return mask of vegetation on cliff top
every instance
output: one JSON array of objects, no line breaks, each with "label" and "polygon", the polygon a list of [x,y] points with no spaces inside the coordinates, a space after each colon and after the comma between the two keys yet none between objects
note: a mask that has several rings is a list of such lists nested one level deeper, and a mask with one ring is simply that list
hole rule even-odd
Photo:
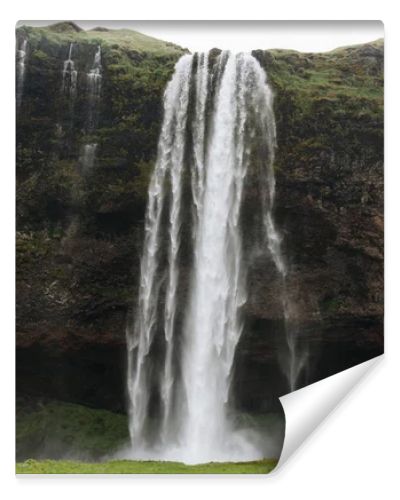
[{"label": "vegetation on cliff top", "polygon": [[366,159],[371,163],[381,161],[383,156],[383,39],[371,43],[337,49],[333,51],[322,53],[303,53],[287,50],[254,51],[254,54],[265,68],[270,82],[275,92],[275,104],[278,129],[278,145],[280,149],[277,159],[277,168],[287,168],[302,161],[321,163],[321,156],[334,155],[342,161]]},{"label": "vegetation on cliff top", "polygon": [[338,48],[332,51],[320,53],[303,53],[291,50],[273,49],[264,52],[269,55],[266,61],[268,65],[267,70],[273,85],[277,91],[296,90],[302,93],[304,98],[310,100],[323,97],[329,100],[334,100],[341,96],[349,96],[372,99],[377,99],[378,104],[383,105],[383,38],[376,41],[362,45]]},{"label": "vegetation on cliff top", "polygon": [[73,22],[63,22],[43,27],[37,27],[23,26],[19,27],[17,32],[28,37],[31,42],[38,41],[43,37],[56,44],[70,43],[97,44],[105,45],[115,49],[133,50],[142,53],[149,53],[160,56],[182,54],[186,50],[168,41],[163,41],[129,29],[106,29],[101,27],[88,30],[83,30]]}]

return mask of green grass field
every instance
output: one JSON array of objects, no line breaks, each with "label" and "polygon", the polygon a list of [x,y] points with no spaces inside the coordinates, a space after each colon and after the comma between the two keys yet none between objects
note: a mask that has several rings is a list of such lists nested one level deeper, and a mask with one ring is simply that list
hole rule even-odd
[{"label": "green grass field", "polygon": [[277,461],[273,459],[260,461],[236,463],[235,462],[221,463],[211,463],[196,465],[187,465],[177,462],[143,461],[133,461],[127,460],[113,461],[98,463],[92,463],[73,461],[44,460],[42,461],[29,459],[29,460],[16,464],[16,473],[19,474],[266,474],[272,471],[276,465]]}]

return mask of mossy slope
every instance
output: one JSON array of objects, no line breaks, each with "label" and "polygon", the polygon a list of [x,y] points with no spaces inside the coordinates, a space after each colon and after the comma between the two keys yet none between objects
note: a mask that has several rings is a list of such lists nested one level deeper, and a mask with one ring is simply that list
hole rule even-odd
[{"label": "mossy slope", "polygon": [[70,457],[88,460],[98,459],[114,452],[129,441],[127,416],[103,410],[94,409],[74,404],[53,401],[45,403],[36,404],[34,408],[17,407],[16,434],[16,448],[17,460],[24,460],[31,457],[60,458]]}]

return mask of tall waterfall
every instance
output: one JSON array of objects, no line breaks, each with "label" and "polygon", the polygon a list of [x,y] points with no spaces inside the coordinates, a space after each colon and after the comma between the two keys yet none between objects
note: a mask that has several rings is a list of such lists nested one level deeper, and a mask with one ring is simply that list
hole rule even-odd
[{"label": "tall waterfall", "polygon": [[78,72],[75,68],[75,64],[72,59],[73,53],[74,43],[70,43],[68,55],[67,61],[66,59],[63,64],[62,79],[62,91],[68,94],[68,96],[72,99],[76,96],[77,88],[77,82]]},{"label": "tall waterfall", "polygon": [[16,100],[17,108],[19,108],[21,104],[23,95],[24,80],[25,74],[25,62],[27,50],[27,39],[23,39],[20,44],[16,51]]},{"label": "tall waterfall", "polygon": [[148,414],[149,392],[149,354],[155,332],[160,284],[157,275],[159,264],[159,256],[161,217],[165,196],[165,176],[169,175],[171,182],[172,197],[170,213],[169,276],[168,293],[165,304],[163,329],[167,346],[166,351],[162,399],[163,397],[165,408],[169,407],[169,395],[173,388],[172,376],[169,372],[172,368],[171,352],[173,339],[173,316],[176,304],[174,296],[178,271],[176,264],[176,258],[179,242],[180,205],[181,195],[181,177],[183,162],[192,61],[192,56],[184,55],[177,64],[173,78],[167,87],[164,98],[164,119],[159,141],[157,160],[149,188],[149,198],[146,216],[144,250],[141,262],[141,272],[136,325],[133,332],[128,330],[128,389],[130,400],[130,430],[133,446],[139,449],[146,445],[145,426]]},{"label": "tall waterfall", "polygon": [[[259,438],[247,430],[235,425],[230,406],[230,390],[236,347],[242,332],[240,309],[246,301],[246,281],[242,246],[241,209],[245,179],[252,155],[258,154],[264,168],[260,180],[264,186],[260,207],[261,232],[264,227],[269,249],[280,272],[285,273],[278,237],[271,214],[275,185],[273,169],[275,142],[275,124],[272,106],[272,93],[266,82],[266,75],[255,58],[249,55],[223,52],[212,60],[211,54],[184,55],[178,62],[164,97],[164,118],[159,140],[157,161],[150,183],[138,299],[135,322],[127,327],[128,359],[127,379],[130,408],[130,430],[133,456],[182,460],[189,463],[226,460],[248,460],[261,458],[263,453]],[[181,229],[188,211],[182,209],[182,199],[192,202],[192,242],[185,242],[185,250],[193,255],[190,259],[182,259]],[[263,146],[252,147],[259,141]]]}]

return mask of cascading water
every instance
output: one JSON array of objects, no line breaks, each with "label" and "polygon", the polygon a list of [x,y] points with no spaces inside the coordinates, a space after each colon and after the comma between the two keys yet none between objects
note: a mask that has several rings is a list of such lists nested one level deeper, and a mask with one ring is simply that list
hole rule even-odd
[{"label": "cascading water", "polygon": [[[283,370],[286,376],[288,383],[289,392],[293,391],[297,388],[298,378],[304,366],[306,359],[305,353],[300,354],[297,347],[298,328],[296,322],[296,311],[288,289],[288,267],[281,248],[282,238],[277,229],[273,215],[273,211],[275,196],[275,179],[273,166],[275,157],[276,141],[275,124],[269,123],[263,124],[263,133],[268,145],[268,151],[270,151],[268,158],[268,167],[264,170],[265,180],[261,185],[262,191],[263,220],[265,236],[268,249],[279,275],[281,283],[281,299],[284,318],[284,325],[287,348],[287,355],[283,357]],[[273,112],[271,108],[270,112],[265,114],[265,117],[273,116]]]},{"label": "cascading water", "polygon": [[89,172],[93,166],[95,161],[96,155],[97,143],[89,143],[83,145],[79,160],[82,169],[82,173],[85,174]]},{"label": "cascading water", "polygon": [[64,61],[63,65],[62,78],[62,91],[68,94],[71,99],[75,98],[77,90],[77,82],[78,72],[75,68],[75,64],[72,59],[74,44],[75,43],[71,43],[69,47],[68,58]]},{"label": "cascading water", "polygon": [[23,95],[24,82],[25,72],[25,64],[27,49],[27,40],[23,39],[19,47],[16,51],[16,100],[17,108],[19,108],[21,104]]},{"label": "cascading water", "polygon": [[[287,280],[288,280],[288,270],[287,265],[281,251],[281,243],[282,239],[276,228],[271,211],[266,210],[264,213],[264,225],[268,248],[280,277],[281,283],[281,297],[284,320],[284,325],[287,348],[287,355],[283,357],[283,370],[286,376],[288,383],[288,392],[292,392],[298,388],[298,379],[306,361],[306,353],[300,354],[297,344],[298,330],[296,322],[296,313],[293,302],[290,297]],[[270,204],[273,207],[274,197],[274,189],[269,192]],[[274,180],[271,178],[270,186],[274,186]],[[273,161],[273,155],[270,160]]]},{"label": "cascading water", "polygon": [[[96,130],[98,122],[99,104],[101,95],[102,75],[101,52],[100,44],[96,50],[92,67],[87,75],[88,108],[86,127],[86,134],[91,134]],[[96,157],[97,143],[93,142],[89,142],[83,145],[80,161],[84,173],[88,172],[93,167]]]},{"label": "cascading water", "polygon": [[238,313],[246,298],[241,267],[242,258],[239,219],[243,182],[247,166],[247,160],[244,149],[245,124],[247,111],[246,100],[247,80],[252,76],[249,72],[254,70],[252,57],[229,55],[219,85],[206,161],[206,176],[202,199],[195,250],[194,277],[185,334],[183,360],[183,382],[187,404],[187,412],[183,422],[184,442],[189,455],[205,461],[213,457],[222,460],[242,453],[251,455],[252,451],[239,441],[228,418],[226,406],[228,402],[230,379],[236,345],[241,333],[241,325]]},{"label": "cascading water", "polygon": [[[140,458],[176,459],[189,463],[228,460],[249,460],[261,458],[264,454],[259,437],[234,425],[229,404],[230,389],[236,347],[242,332],[240,311],[246,300],[245,274],[241,235],[241,209],[245,179],[255,138],[263,143],[264,193],[259,212],[270,225],[265,227],[270,249],[277,267],[284,269],[278,238],[271,214],[274,195],[273,159],[275,144],[275,125],[272,107],[272,94],[261,66],[251,55],[223,52],[212,62],[209,54],[184,55],[177,63],[174,75],[167,87],[164,98],[164,118],[159,141],[157,162],[150,182],[138,300],[135,323],[127,327],[128,361],[127,377],[130,411],[131,455]],[[189,281],[181,270],[181,228],[184,218],[182,201],[186,190],[191,190],[192,210],[192,267]],[[189,288],[184,300],[181,289]],[[163,223],[167,213],[169,224]]]},{"label": "cascading water", "polygon": [[102,75],[101,52],[101,48],[99,45],[96,50],[92,67],[87,75],[88,99],[89,107],[87,129],[88,131],[92,131],[96,128],[98,119],[98,102],[100,98],[101,92]]},{"label": "cascading water", "polygon": [[180,178],[182,168],[192,60],[190,55],[182,57],[176,65],[174,77],[168,85],[164,96],[164,118],[158,148],[158,157],[150,184],[148,205],[146,214],[144,252],[141,262],[141,272],[136,326],[133,333],[128,328],[128,389],[130,400],[130,430],[133,446],[140,450],[146,443],[145,428],[149,398],[149,366],[148,357],[155,330],[159,291],[159,284],[156,278],[159,265],[160,225],[165,195],[165,178],[167,174],[175,179],[171,183],[175,190],[170,213],[170,225],[172,229],[170,240],[168,297],[166,301],[164,316],[167,320],[163,330],[167,344],[163,388],[164,407],[167,413],[170,402],[170,388],[172,388],[172,376],[169,372],[171,367],[173,332],[170,328],[173,322],[173,315],[175,311],[175,303],[173,296],[176,289],[177,270],[175,262],[179,232]]}]

